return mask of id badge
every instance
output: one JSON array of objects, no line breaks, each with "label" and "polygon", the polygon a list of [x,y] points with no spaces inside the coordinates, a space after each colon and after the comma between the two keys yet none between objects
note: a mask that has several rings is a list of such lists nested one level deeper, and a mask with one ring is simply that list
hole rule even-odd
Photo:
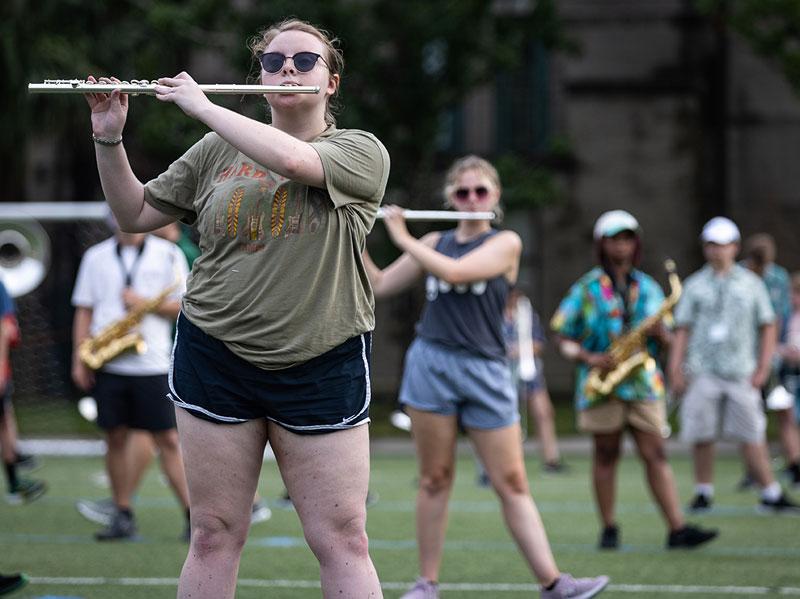
[{"label": "id badge", "polygon": [[711,343],[721,343],[727,340],[729,333],[727,325],[724,323],[716,323],[709,328],[708,338]]}]

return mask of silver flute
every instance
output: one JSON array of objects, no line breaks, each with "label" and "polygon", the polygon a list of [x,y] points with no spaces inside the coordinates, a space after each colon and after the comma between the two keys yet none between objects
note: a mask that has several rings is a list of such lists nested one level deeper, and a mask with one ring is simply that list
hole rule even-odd
[{"label": "silver flute", "polygon": [[[497,215],[493,212],[474,212],[462,211],[440,210],[403,210],[403,217],[409,221],[448,221],[471,220],[494,220]],[[379,208],[377,218],[382,219],[384,215],[383,209]]]},{"label": "silver flute", "polygon": [[[65,94],[110,93],[115,90],[132,95],[156,95],[155,86],[159,84],[154,80],[138,80],[124,81],[117,83],[94,83],[78,79],[60,79],[56,80],[46,80],[42,83],[28,83],[28,93]],[[199,88],[206,94],[213,94],[236,95],[277,93],[282,94],[317,94],[320,90],[319,86],[259,85],[217,84],[199,84]]]}]

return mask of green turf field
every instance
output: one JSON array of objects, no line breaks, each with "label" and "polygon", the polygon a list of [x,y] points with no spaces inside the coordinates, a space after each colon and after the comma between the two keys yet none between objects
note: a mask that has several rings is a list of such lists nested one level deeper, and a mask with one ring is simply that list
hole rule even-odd
[{"label": "green turf field", "polygon": [[[717,509],[708,515],[690,520],[722,529],[721,537],[709,546],[695,551],[665,551],[665,530],[649,499],[638,462],[627,456],[620,471],[618,506],[623,546],[619,552],[601,553],[594,548],[598,531],[589,485],[587,457],[566,456],[571,468],[567,474],[542,475],[535,458],[529,458],[530,483],[546,524],[560,568],[579,575],[609,573],[613,584],[602,597],[737,597],[800,596],[800,518],[756,515],[754,494],[733,491],[741,469],[735,457],[719,457],[717,464]],[[121,544],[97,544],[91,537],[97,527],[81,518],[73,507],[79,497],[103,497],[108,493],[95,480],[103,468],[101,458],[46,457],[38,475],[49,480],[50,494],[32,505],[17,507],[0,504],[0,572],[23,570],[33,582],[13,597],[148,598],[175,597],[175,582],[187,549],[178,539],[182,526],[181,513],[154,468],[150,470],[136,504],[141,541]],[[505,531],[493,493],[474,484],[474,466],[468,454],[459,460],[459,474],[451,505],[451,520],[441,577],[443,598],[499,597],[507,599],[537,596],[532,579]],[[320,596],[316,562],[304,543],[295,513],[274,504],[282,489],[275,464],[266,462],[260,490],[272,503],[273,519],[254,526],[243,556],[237,597],[303,598]],[[398,597],[416,574],[413,512],[415,467],[412,456],[374,455],[371,489],[379,494],[379,502],[370,508],[368,524],[372,555],[384,585],[385,597]],[[691,493],[689,460],[680,456],[673,461],[684,504]]]}]

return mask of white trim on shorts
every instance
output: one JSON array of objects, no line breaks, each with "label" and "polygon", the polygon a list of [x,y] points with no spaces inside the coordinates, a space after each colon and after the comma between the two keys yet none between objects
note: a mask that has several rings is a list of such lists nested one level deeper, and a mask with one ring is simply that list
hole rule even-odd
[{"label": "white trim on shorts", "polygon": [[366,386],[365,401],[361,409],[353,415],[344,419],[339,423],[328,425],[310,425],[302,426],[290,425],[273,418],[267,417],[268,420],[272,421],[289,430],[307,431],[334,430],[340,430],[357,427],[370,422],[371,418],[367,418],[353,425],[349,424],[367,410],[371,401],[371,388],[369,362],[366,351],[365,333],[360,334],[362,346],[362,354],[361,354],[365,369],[365,380]]},{"label": "white trim on shorts", "polygon": [[[368,418],[354,425],[348,424],[367,410],[371,401],[371,388],[369,362],[366,352],[366,345],[364,333],[360,335],[362,346],[362,359],[364,363],[366,388],[365,401],[362,407],[356,414],[344,419],[339,423],[328,425],[317,425],[297,426],[284,423],[276,419],[268,417],[266,419],[272,421],[289,430],[307,431],[318,430],[339,430],[351,428],[369,423],[372,419]],[[215,414],[202,407],[185,402],[179,395],[175,389],[173,382],[174,356],[178,337],[177,326],[171,354],[170,366],[168,374],[168,382],[171,393],[166,395],[175,405],[188,410],[194,410],[221,422],[232,423],[241,423],[248,422],[248,419],[243,419]],[[182,311],[177,317],[182,317]]]},{"label": "white trim on shorts", "polygon": [[[213,413],[199,406],[185,402],[178,394],[174,386],[173,374],[174,368],[174,357],[178,339],[178,333],[177,320],[176,318],[175,336],[171,353],[170,361],[170,365],[168,373],[168,383],[171,393],[167,393],[167,398],[171,400],[176,406],[186,409],[202,413],[221,422],[234,423],[240,423],[247,422],[247,420],[219,415]],[[178,315],[179,320],[182,316],[182,310]]]}]

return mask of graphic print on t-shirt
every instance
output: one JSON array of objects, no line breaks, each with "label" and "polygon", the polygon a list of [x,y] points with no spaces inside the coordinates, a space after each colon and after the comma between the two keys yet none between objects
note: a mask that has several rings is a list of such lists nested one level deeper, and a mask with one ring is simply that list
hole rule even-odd
[{"label": "graphic print on t-shirt", "polygon": [[213,235],[239,241],[239,248],[246,253],[253,253],[266,249],[269,242],[283,240],[296,235],[316,233],[320,229],[321,221],[325,216],[324,203],[327,199],[324,191],[294,183],[287,178],[259,168],[243,160],[223,168],[215,179],[215,192],[213,200],[214,219]]}]

